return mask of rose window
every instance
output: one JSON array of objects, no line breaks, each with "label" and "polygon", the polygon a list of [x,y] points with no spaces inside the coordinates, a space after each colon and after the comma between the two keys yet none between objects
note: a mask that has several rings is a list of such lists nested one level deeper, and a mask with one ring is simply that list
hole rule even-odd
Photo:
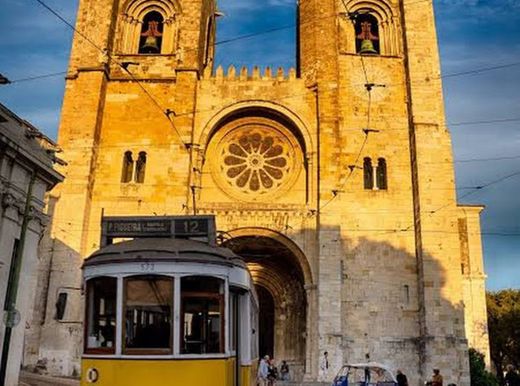
[{"label": "rose window", "polygon": [[271,128],[259,126],[252,128],[234,130],[226,135],[220,143],[218,153],[220,157],[219,167],[220,177],[225,179],[227,185],[233,187],[233,191],[249,197],[268,194],[277,190],[288,181],[295,168],[295,159],[293,146],[287,137],[278,131]]}]

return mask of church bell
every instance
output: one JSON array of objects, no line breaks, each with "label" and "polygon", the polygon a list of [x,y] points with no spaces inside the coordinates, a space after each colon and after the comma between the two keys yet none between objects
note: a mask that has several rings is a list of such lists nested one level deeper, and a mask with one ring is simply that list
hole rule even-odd
[{"label": "church bell", "polygon": [[366,40],[362,40],[359,53],[362,54],[378,54],[377,50],[375,49],[373,41],[368,39],[364,39]]},{"label": "church bell", "polygon": [[159,52],[159,49],[158,40],[156,36],[147,36],[143,45],[141,48],[143,51],[147,51],[155,53]]}]

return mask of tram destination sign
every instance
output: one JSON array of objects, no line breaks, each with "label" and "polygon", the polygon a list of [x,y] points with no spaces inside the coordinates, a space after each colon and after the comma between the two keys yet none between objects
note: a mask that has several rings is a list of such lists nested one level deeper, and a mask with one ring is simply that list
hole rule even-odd
[{"label": "tram destination sign", "polygon": [[215,216],[175,216],[153,217],[102,217],[102,226],[101,245],[104,246],[112,243],[114,239],[129,238],[147,238],[158,237],[181,238],[194,238],[204,240],[211,244],[215,244],[216,235]]}]

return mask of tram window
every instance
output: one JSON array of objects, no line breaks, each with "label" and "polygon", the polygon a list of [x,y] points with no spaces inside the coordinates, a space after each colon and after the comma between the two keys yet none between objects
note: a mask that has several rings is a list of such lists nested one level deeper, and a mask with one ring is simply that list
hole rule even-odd
[{"label": "tram window", "polygon": [[172,343],[172,324],[173,278],[158,276],[137,276],[125,279],[125,320],[124,329],[125,353],[132,354],[147,354],[151,353],[166,354],[171,353]]},{"label": "tram window", "polygon": [[87,308],[86,351],[88,353],[104,352],[113,353],[115,349],[116,308],[117,278],[101,277],[87,281]]},{"label": "tram window", "polygon": [[181,306],[182,322],[182,339],[181,352],[184,354],[197,354],[220,353],[224,353],[224,341],[223,337],[224,325],[224,281],[216,278],[206,277],[184,277],[181,281],[181,294],[182,302]]}]

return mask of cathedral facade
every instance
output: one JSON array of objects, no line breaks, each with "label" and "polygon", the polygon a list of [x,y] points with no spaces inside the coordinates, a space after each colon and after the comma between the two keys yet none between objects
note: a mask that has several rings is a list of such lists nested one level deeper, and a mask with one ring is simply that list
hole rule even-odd
[{"label": "cathedral facade", "polygon": [[[440,368],[448,384],[469,385],[468,347],[489,353],[479,215],[483,207],[457,204],[451,141],[445,119],[433,7],[430,2],[411,0],[299,0],[296,69],[213,67],[218,11],[215,0],[80,0],[58,140],[63,150],[65,182],[54,191],[49,205],[53,219],[49,237],[44,241],[33,317],[26,335],[25,364],[43,363],[50,373],[76,374],[81,353],[83,310],[81,267],[83,259],[99,248],[102,216],[215,214],[221,243],[245,258],[256,284],[260,305],[260,352],[288,362],[298,381],[317,381],[320,359],[327,350],[331,366],[329,377],[341,364],[374,361],[403,370],[415,386],[429,378],[433,368]],[[62,301],[59,318],[55,309],[61,297]]]}]

